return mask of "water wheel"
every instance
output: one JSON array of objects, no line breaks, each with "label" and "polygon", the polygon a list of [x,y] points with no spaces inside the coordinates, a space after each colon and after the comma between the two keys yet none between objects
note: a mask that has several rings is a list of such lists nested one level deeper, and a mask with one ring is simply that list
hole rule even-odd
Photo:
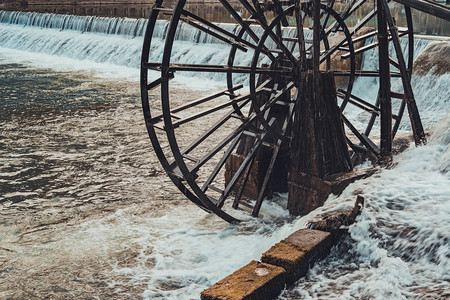
[{"label": "water wheel", "polygon": [[[157,0],[151,13],[144,41],[141,69],[141,88],[143,111],[148,132],[154,149],[163,167],[172,181],[186,197],[206,211],[214,213],[228,222],[237,222],[242,211],[232,210],[238,207],[249,208],[254,216],[258,215],[263,199],[274,190],[270,187],[278,169],[287,168],[282,158],[284,149],[290,145],[290,131],[295,107],[302,92],[301,73],[314,68],[313,57],[318,57],[321,70],[330,70],[336,79],[335,88],[347,135],[345,139],[353,155],[370,152],[375,156],[382,156],[382,150],[369,137],[381,114],[380,95],[374,99],[363,99],[353,94],[352,91],[356,77],[380,77],[383,86],[392,78],[401,77],[403,91],[389,94],[394,98],[399,98],[398,112],[389,114],[388,133],[391,140],[396,134],[406,105],[409,109],[417,144],[423,140],[423,132],[412,92],[410,80],[413,56],[413,36],[411,10],[405,6],[406,26],[399,29],[392,18],[385,0],[378,1],[378,8],[373,1],[351,0],[338,6],[334,0],[321,4],[318,19],[314,19],[314,4],[310,1],[255,1],[239,0],[237,4],[226,0],[219,0],[222,7],[233,20],[233,25],[219,24],[190,11],[185,0],[180,0],[173,6],[171,1]],[[181,26],[190,26],[216,44],[218,57],[222,56],[222,64],[214,57],[200,63],[174,55],[172,49],[185,43],[181,34]],[[220,88],[212,87],[211,95],[187,100],[173,89],[171,80],[176,76],[191,76],[205,73],[223,82]],[[387,71],[357,69],[357,56],[365,51],[386,45],[374,39],[377,35],[393,45],[393,52],[382,58],[388,64]],[[357,128],[345,114],[351,105],[368,113],[366,128]],[[261,176],[257,193],[251,201],[245,197],[244,189],[256,176]],[[150,102],[149,90],[160,88],[161,103]],[[319,53],[314,55],[313,30],[319,33]],[[363,5],[371,5],[372,9],[362,17],[354,17]],[[163,36],[155,36],[154,31],[161,21],[166,25]],[[155,39],[163,40],[164,51],[152,49]],[[263,153],[265,166],[255,175],[254,171]],[[387,28],[385,33],[376,28],[377,16]],[[400,36],[408,36],[408,47],[401,49]],[[361,30],[369,24],[373,28],[363,35]],[[355,49],[354,45],[365,41],[365,46]],[[346,63],[341,67],[335,63],[337,59]],[[232,173],[225,169],[234,164]]]}]

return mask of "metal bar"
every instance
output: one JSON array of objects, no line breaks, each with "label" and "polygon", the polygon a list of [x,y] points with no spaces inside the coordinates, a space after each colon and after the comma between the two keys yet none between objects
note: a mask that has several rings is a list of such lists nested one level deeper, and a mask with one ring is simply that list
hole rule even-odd
[{"label": "metal bar", "polygon": [[298,2],[295,2],[295,14],[296,22],[297,36],[296,41],[299,46],[299,52],[300,64],[301,66],[300,71],[305,71],[307,63],[306,58],[306,51],[304,42],[303,19],[303,15],[302,17],[303,12],[301,8],[300,1],[296,1]]},{"label": "metal bar", "polygon": [[[217,65],[195,64],[185,64],[173,63],[168,66],[168,72],[182,71],[195,72],[212,72],[223,73],[227,72],[240,73],[251,73],[252,71],[250,67],[242,66],[233,66],[231,67],[227,65]],[[263,68],[258,68],[253,72],[260,73],[266,73],[273,74],[286,73],[287,71],[283,69]],[[143,67],[149,69],[160,71],[161,69],[161,64],[154,62],[143,63]]]},{"label": "metal bar", "polygon": [[[379,71],[373,70],[358,70],[353,73],[357,76],[366,77],[379,77]],[[335,70],[337,71],[333,71],[334,76],[350,76],[351,74],[351,72],[350,71],[340,70]],[[402,76],[400,72],[396,71],[390,71],[391,77],[400,77]]]},{"label": "metal bar", "polygon": [[366,152],[367,150],[366,148],[359,145],[355,145],[347,136],[345,138],[347,143],[350,147],[355,153],[360,152]]},{"label": "metal bar", "polygon": [[312,16],[313,20],[313,45],[312,49],[313,55],[313,60],[312,64],[314,91],[313,96],[314,101],[319,101],[321,92],[320,89],[320,80],[319,76],[320,58],[320,42],[321,34],[320,36],[321,31],[320,24],[320,0],[312,0],[313,8]]},{"label": "metal bar", "polygon": [[420,117],[414,97],[414,94],[411,85],[410,77],[404,59],[397,29],[394,21],[390,13],[388,5],[386,0],[380,0],[383,8],[385,12],[388,25],[391,33],[392,39],[397,56],[400,71],[404,90],[406,97],[408,98],[407,103],[408,111],[410,116],[411,124],[416,145],[422,144],[426,142],[426,138]]},{"label": "metal bar", "polygon": [[205,33],[210,35],[223,42],[230,45],[234,45],[239,49],[244,52],[248,52],[248,49],[240,45],[236,42],[229,39],[195,22],[186,17],[184,17],[179,19],[183,20],[182,21]]},{"label": "metal bar", "polygon": [[[193,107],[211,100],[221,96],[226,95],[227,92],[233,92],[237,90],[242,88],[243,86],[242,84],[234,86],[230,89],[226,89],[212,95],[207,96],[199,99],[197,99],[175,108],[171,110],[171,113],[176,113]],[[158,119],[162,119],[163,118],[163,114],[159,114],[151,119],[152,124],[154,124],[154,121]]]},{"label": "metal bar", "polygon": [[221,169],[226,162],[226,161],[231,154],[234,149],[242,136],[242,133],[241,133],[237,135],[224,154],[221,159],[217,164],[215,168],[203,185],[201,189],[203,192],[207,192],[206,191]]},{"label": "metal bar", "polygon": [[390,64],[391,64],[398,69],[399,69],[399,65],[397,61],[393,58],[389,56],[389,60]]},{"label": "metal bar", "polygon": [[[360,41],[365,40],[374,36],[376,36],[377,32],[376,30],[371,32],[370,32],[364,35],[357,37],[352,40],[354,44],[355,43],[356,43]],[[348,44],[346,43],[345,42],[342,46],[344,47]]]},{"label": "metal bar", "polygon": [[[407,22],[408,34],[408,72],[411,79],[414,57],[414,34],[413,23],[411,11],[411,7],[405,6],[405,13]],[[394,139],[402,119],[406,104],[406,101],[402,101],[398,112],[398,117],[395,122],[393,128],[393,132],[392,134]],[[405,97],[402,99],[407,100],[405,95],[402,95]]]},{"label": "metal bar", "polygon": [[213,29],[233,39],[237,42],[241,43],[255,50],[257,46],[247,41],[241,37],[229,32],[226,30],[194,14],[185,10],[181,13],[188,17],[192,18],[199,22],[200,22]]},{"label": "metal bar", "polygon": [[[367,136],[369,136],[375,122],[379,114],[372,114],[371,118],[370,119],[368,124],[364,133]],[[375,102],[375,106],[378,107],[379,107],[379,96],[377,93],[377,97]]]},{"label": "metal bar", "polygon": [[380,138],[381,136],[380,146],[381,150],[379,154],[383,157],[387,157],[391,156],[392,148],[392,109],[390,91],[391,91],[390,76],[390,61],[389,52],[388,35],[385,12],[383,10],[380,0],[377,0],[378,13],[377,14],[378,37],[379,71],[380,76],[379,83],[380,114]]},{"label": "metal bar", "polygon": [[[146,85],[146,89],[149,90],[151,90],[157,87],[161,84],[162,81],[161,78],[159,78],[149,84]],[[172,72],[173,73],[169,73],[169,80],[174,78],[174,73]]]},{"label": "metal bar", "polygon": [[[257,200],[252,213],[252,216],[257,217],[259,213],[265,194],[265,191],[273,170],[282,142],[282,138],[278,138],[274,149],[273,150],[272,156],[261,187],[260,191],[259,191]],[[289,112],[286,117],[283,123],[281,131],[281,135],[284,136],[288,127],[289,123],[292,121],[293,117],[295,104],[291,103],[289,108]]]},{"label": "metal bar", "polygon": [[[265,131],[250,150],[246,157],[228,184],[224,191],[224,192],[220,198],[217,206],[222,207],[226,198],[228,197],[235,185],[237,181],[240,177],[242,173],[247,166],[250,162],[250,160],[254,158],[258,150],[262,143],[268,136],[268,131]],[[268,122],[269,126],[272,126],[275,121],[275,119],[273,118]]]},{"label": "metal bar", "polygon": [[422,11],[426,13],[445,20],[450,21],[450,8],[432,1],[418,0],[393,0],[396,2],[415,9]]},{"label": "metal bar", "polygon": [[[319,19],[321,19],[320,26],[321,24],[321,28],[325,28],[328,22],[330,14],[329,11],[325,10],[326,11],[322,11],[322,12]],[[326,7],[331,10],[335,2],[335,0],[330,0],[326,5]],[[322,16],[326,15],[325,16],[325,17]]]},{"label": "metal bar", "polygon": [[[370,113],[374,114],[378,114],[380,113],[376,110],[371,109],[363,105],[362,105],[356,101],[350,99],[349,98],[348,103],[352,104],[357,107]],[[339,93],[336,95],[341,98],[345,97],[345,94]]]},{"label": "metal bar", "polygon": [[246,168],[246,169],[244,172],[244,177],[242,181],[240,183],[239,189],[235,196],[235,198],[232,205],[232,208],[237,209],[239,205],[241,199],[250,174],[255,160],[255,156],[251,161]]},{"label": "metal bar", "polygon": [[245,95],[237,97],[227,102],[205,110],[185,118],[177,121],[172,124],[174,129],[181,125],[194,120],[202,117],[217,111],[232,105],[249,99],[250,98],[250,94]]},{"label": "metal bar", "polygon": [[[377,47],[378,45],[378,41],[373,43],[372,44],[366,45],[355,50],[355,55],[366,51]],[[341,58],[345,59],[349,57],[351,55],[349,54],[345,54],[341,56]],[[403,32],[399,34],[399,37],[401,37],[408,34],[408,32]],[[390,41],[392,40],[392,36],[389,36],[388,40]]]},{"label": "metal bar", "polygon": [[363,145],[373,153],[378,156],[380,152],[379,148],[365,135],[360,133],[351,123],[343,114],[342,116],[343,120],[346,125],[352,132],[360,141]]},{"label": "metal bar", "polygon": [[[365,105],[371,109],[377,112],[379,111],[379,108],[376,106],[356,96],[352,94],[351,93],[350,98],[351,98],[361,103],[361,104]],[[348,93],[346,91],[342,89],[338,89],[337,91],[343,94],[344,94]]]}]

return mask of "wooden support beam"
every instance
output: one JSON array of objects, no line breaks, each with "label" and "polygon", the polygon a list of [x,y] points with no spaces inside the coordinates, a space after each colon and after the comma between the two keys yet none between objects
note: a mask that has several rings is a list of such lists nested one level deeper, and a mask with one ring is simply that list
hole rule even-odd
[{"label": "wooden support beam", "polygon": [[299,94],[298,102],[295,109],[294,122],[292,126],[291,159],[291,169],[289,181],[289,190],[288,207],[291,214],[298,215],[303,215],[322,205],[331,192],[330,185],[324,180],[327,176],[352,170],[352,167],[348,151],[340,110],[337,104],[336,91],[332,72],[320,72],[320,84],[322,88],[320,98],[313,90],[313,71],[301,73],[301,78],[304,88]]}]

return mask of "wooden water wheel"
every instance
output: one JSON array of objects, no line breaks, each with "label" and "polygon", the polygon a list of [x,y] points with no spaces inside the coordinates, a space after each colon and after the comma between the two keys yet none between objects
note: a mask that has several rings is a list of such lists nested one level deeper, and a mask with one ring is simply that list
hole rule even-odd
[{"label": "wooden water wheel", "polygon": [[[249,208],[254,216],[258,215],[263,199],[274,191],[272,187],[280,177],[285,177],[289,170],[279,171],[288,168],[289,162],[282,158],[292,143],[292,127],[296,106],[305,90],[306,83],[302,74],[306,72],[323,72],[328,70],[337,81],[332,86],[338,99],[339,115],[345,125],[346,135],[343,139],[353,156],[363,153],[370,153],[377,157],[389,155],[393,139],[399,127],[405,109],[407,107],[417,145],[424,142],[424,135],[410,82],[414,48],[411,9],[405,5],[406,26],[399,28],[392,17],[386,0],[371,1],[354,0],[338,5],[333,0],[321,3],[317,1],[252,1],[242,0],[236,1],[218,0],[218,4],[232,19],[234,25],[218,24],[189,10],[186,0],[180,0],[173,6],[170,1],[157,0],[151,13],[144,41],[141,69],[141,87],[143,111],[148,132],[154,149],[169,177],[184,195],[204,210],[214,213],[228,222],[237,222],[241,213],[232,209],[238,207]],[[175,56],[172,50],[185,42],[180,35],[181,26],[189,26],[202,33],[215,43],[219,53],[227,52],[222,64],[199,63]],[[194,76],[204,73],[223,81],[223,86],[212,91],[209,96],[187,99],[174,92],[171,80],[177,76]],[[376,99],[363,99],[351,93],[357,77],[379,77],[380,87]],[[358,54],[377,47],[380,63],[378,69],[364,70],[357,68]],[[369,115],[365,128],[359,128],[345,115],[350,105],[362,110]],[[244,189],[259,176],[259,186],[253,200],[246,199]],[[380,124],[381,145],[377,145],[369,136],[376,124]],[[391,78],[401,78],[402,92],[392,92],[390,86]],[[160,88],[161,103],[150,102],[149,90]],[[153,36],[158,22],[166,22],[166,29],[162,37]],[[356,22],[355,15],[364,4],[373,8]],[[163,54],[152,48],[156,39],[164,44]],[[391,112],[391,98],[399,100],[398,111]],[[408,39],[407,47],[402,49],[400,40],[403,35]],[[345,67],[336,67],[335,60],[345,61]],[[355,49],[354,44],[362,42],[366,45]],[[389,43],[393,51],[389,53]]]}]

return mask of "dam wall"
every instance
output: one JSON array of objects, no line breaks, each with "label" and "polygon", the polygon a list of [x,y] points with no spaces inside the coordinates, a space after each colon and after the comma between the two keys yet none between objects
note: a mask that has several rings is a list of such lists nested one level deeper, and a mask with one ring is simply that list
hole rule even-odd
[{"label": "dam wall", "polygon": [[[4,10],[29,11],[45,13],[68,14],[87,16],[125,17],[132,18],[147,18],[154,4],[154,0],[109,0],[105,1],[85,0],[0,0],[0,9]],[[190,0],[185,4],[185,9],[203,18],[217,22],[235,23],[235,21],[220,3],[218,0]],[[450,35],[450,22],[442,19],[437,18],[420,11],[413,10],[413,14],[414,32],[429,35]],[[393,2],[391,6],[392,13],[397,22],[398,26],[406,26],[406,20],[403,6]],[[352,26],[365,16],[374,6],[366,3],[350,17],[348,26]],[[250,17],[238,0],[230,0],[230,4],[245,17]],[[164,6],[171,7],[178,1],[176,0],[166,0]],[[335,7],[345,6],[347,2],[338,0]],[[368,26],[376,25],[369,22]]]},{"label": "dam wall", "polygon": [[83,15],[92,15],[101,16],[120,17],[143,18],[148,17],[154,1],[142,0],[138,1],[128,0],[89,1],[78,1],[68,0],[50,1],[42,0],[38,1],[20,0],[5,0],[0,2],[0,9],[9,10],[13,10],[30,11],[48,13]]},{"label": "dam wall", "polygon": [[[43,13],[70,14],[84,16],[126,17],[133,18],[147,18],[154,4],[155,0],[110,0],[104,1],[82,0],[75,1],[73,0],[59,0],[55,1],[49,0],[0,0],[0,9],[6,10],[25,11],[39,12]],[[220,4],[217,0],[191,0],[184,6],[190,11],[205,18],[217,20],[217,22],[231,22],[232,20],[229,15]],[[178,1],[176,0],[165,0],[165,6],[171,7]],[[239,7],[238,1],[230,1],[233,7]]]}]

